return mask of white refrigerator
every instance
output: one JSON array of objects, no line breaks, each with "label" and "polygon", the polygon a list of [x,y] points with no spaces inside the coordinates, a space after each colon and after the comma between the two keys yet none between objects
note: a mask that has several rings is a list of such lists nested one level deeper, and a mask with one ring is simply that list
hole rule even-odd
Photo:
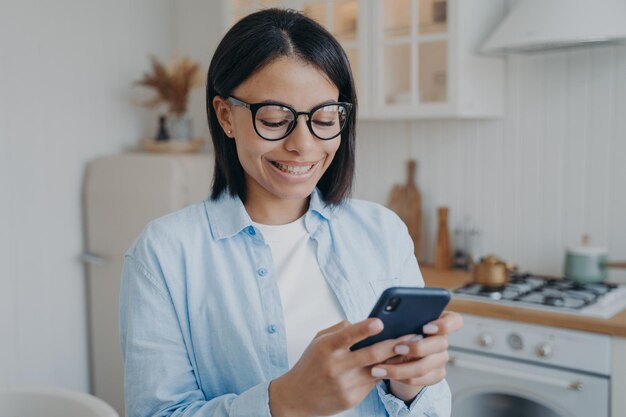
[{"label": "white refrigerator", "polygon": [[150,220],[179,209],[208,197],[212,179],[213,156],[209,154],[155,154],[135,152],[99,158],[89,163],[85,175],[83,199],[84,210],[85,250],[82,256],[87,276],[87,287],[91,392],[113,406],[124,417],[123,384],[123,369],[118,330],[118,304],[120,277],[124,254]]}]

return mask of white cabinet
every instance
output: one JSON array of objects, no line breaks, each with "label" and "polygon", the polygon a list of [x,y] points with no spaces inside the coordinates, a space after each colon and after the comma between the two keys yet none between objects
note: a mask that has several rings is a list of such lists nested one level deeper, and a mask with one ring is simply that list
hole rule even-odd
[{"label": "white cabinet", "polygon": [[385,0],[370,3],[374,9],[372,16],[372,77],[370,84],[373,90],[371,114],[373,118],[392,119],[406,119],[430,117],[496,117],[501,115],[503,108],[504,62],[502,58],[482,56],[476,53],[478,47],[502,17],[505,3],[499,0]]},{"label": "white cabinet", "polygon": [[92,393],[114,407],[120,416],[124,416],[123,366],[120,349],[118,308],[120,279],[124,254],[146,225],[151,220],[206,198],[209,194],[213,164],[213,156],[206,154],[154,154],[134,152],[99,158],[89,163],[86,172],[84,191],[85,249],[83,259],[86,263],[88,304],[91,385]]},{"label": "white cabinet", "polygon": [[360,104],[359,119],[477,118],[500,117],[503,111],[504,58],[480,55],[476,52],[483,41],[504,15],[506,3],[500,0],[227,0],[226,8],[230,24],[246,14],[264,7],[291,7],[302,11],[319,22],[335,35],[345,49],[352,66]]}]

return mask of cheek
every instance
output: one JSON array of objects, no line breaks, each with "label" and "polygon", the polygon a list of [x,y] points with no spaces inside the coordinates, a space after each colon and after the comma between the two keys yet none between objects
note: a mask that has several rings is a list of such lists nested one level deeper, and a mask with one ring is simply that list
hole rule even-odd
[{"label": "cheek", "polygon": [[327,164],[330,164],[334,158],[339,148],[341,142],[339,141],[335,141],[337,142],[327,144],[325,147],[326,154],[328,155],[327,160]]},{"label": "cheek", "polygon": [[264,155],[272,151],[274,144],[271,142],[265,141],[259,138],[253,133],[245,136],[241,135],[236,139],[238,156],[242,165],[246,171],[252,170],[256,169],[254,167],[262,163],[262,159]]},{"label": "cheek", "polygon": [[241,112],[235,115],[234,120],[234,125],[236,128],[236,132],[238,136],[247,137],[249,138],[256,137],[256,134],[249,112],[245,113]]}]

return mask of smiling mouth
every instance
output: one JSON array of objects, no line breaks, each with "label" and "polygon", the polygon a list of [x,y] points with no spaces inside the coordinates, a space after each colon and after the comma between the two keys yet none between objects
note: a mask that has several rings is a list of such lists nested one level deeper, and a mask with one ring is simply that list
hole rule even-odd
[{"label": "smiling mouth", "polygon": [[295,166],[282,164],[275,161],[270,162],[281,171],[287,173],[295,175],[303,175],[308,173],[317,164]]}]

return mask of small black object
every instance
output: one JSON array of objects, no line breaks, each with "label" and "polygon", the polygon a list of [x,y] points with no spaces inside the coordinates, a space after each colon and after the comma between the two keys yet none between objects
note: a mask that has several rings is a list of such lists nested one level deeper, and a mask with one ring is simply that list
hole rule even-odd
[{"label": "small black object", "polygon": [[157,135],[156,140],[159,141],[166,141],[170,139],[170,136],[166,126],[166,120],[165,116],[161,115],[160,117],[159,115],[159,126]]},{"label": "small black object", "polygon": [[460,250],[456,250],[453,255],[452,264],[453,268],[465,270],[468,270],[470,266],[470,257],[464,251]]}]

